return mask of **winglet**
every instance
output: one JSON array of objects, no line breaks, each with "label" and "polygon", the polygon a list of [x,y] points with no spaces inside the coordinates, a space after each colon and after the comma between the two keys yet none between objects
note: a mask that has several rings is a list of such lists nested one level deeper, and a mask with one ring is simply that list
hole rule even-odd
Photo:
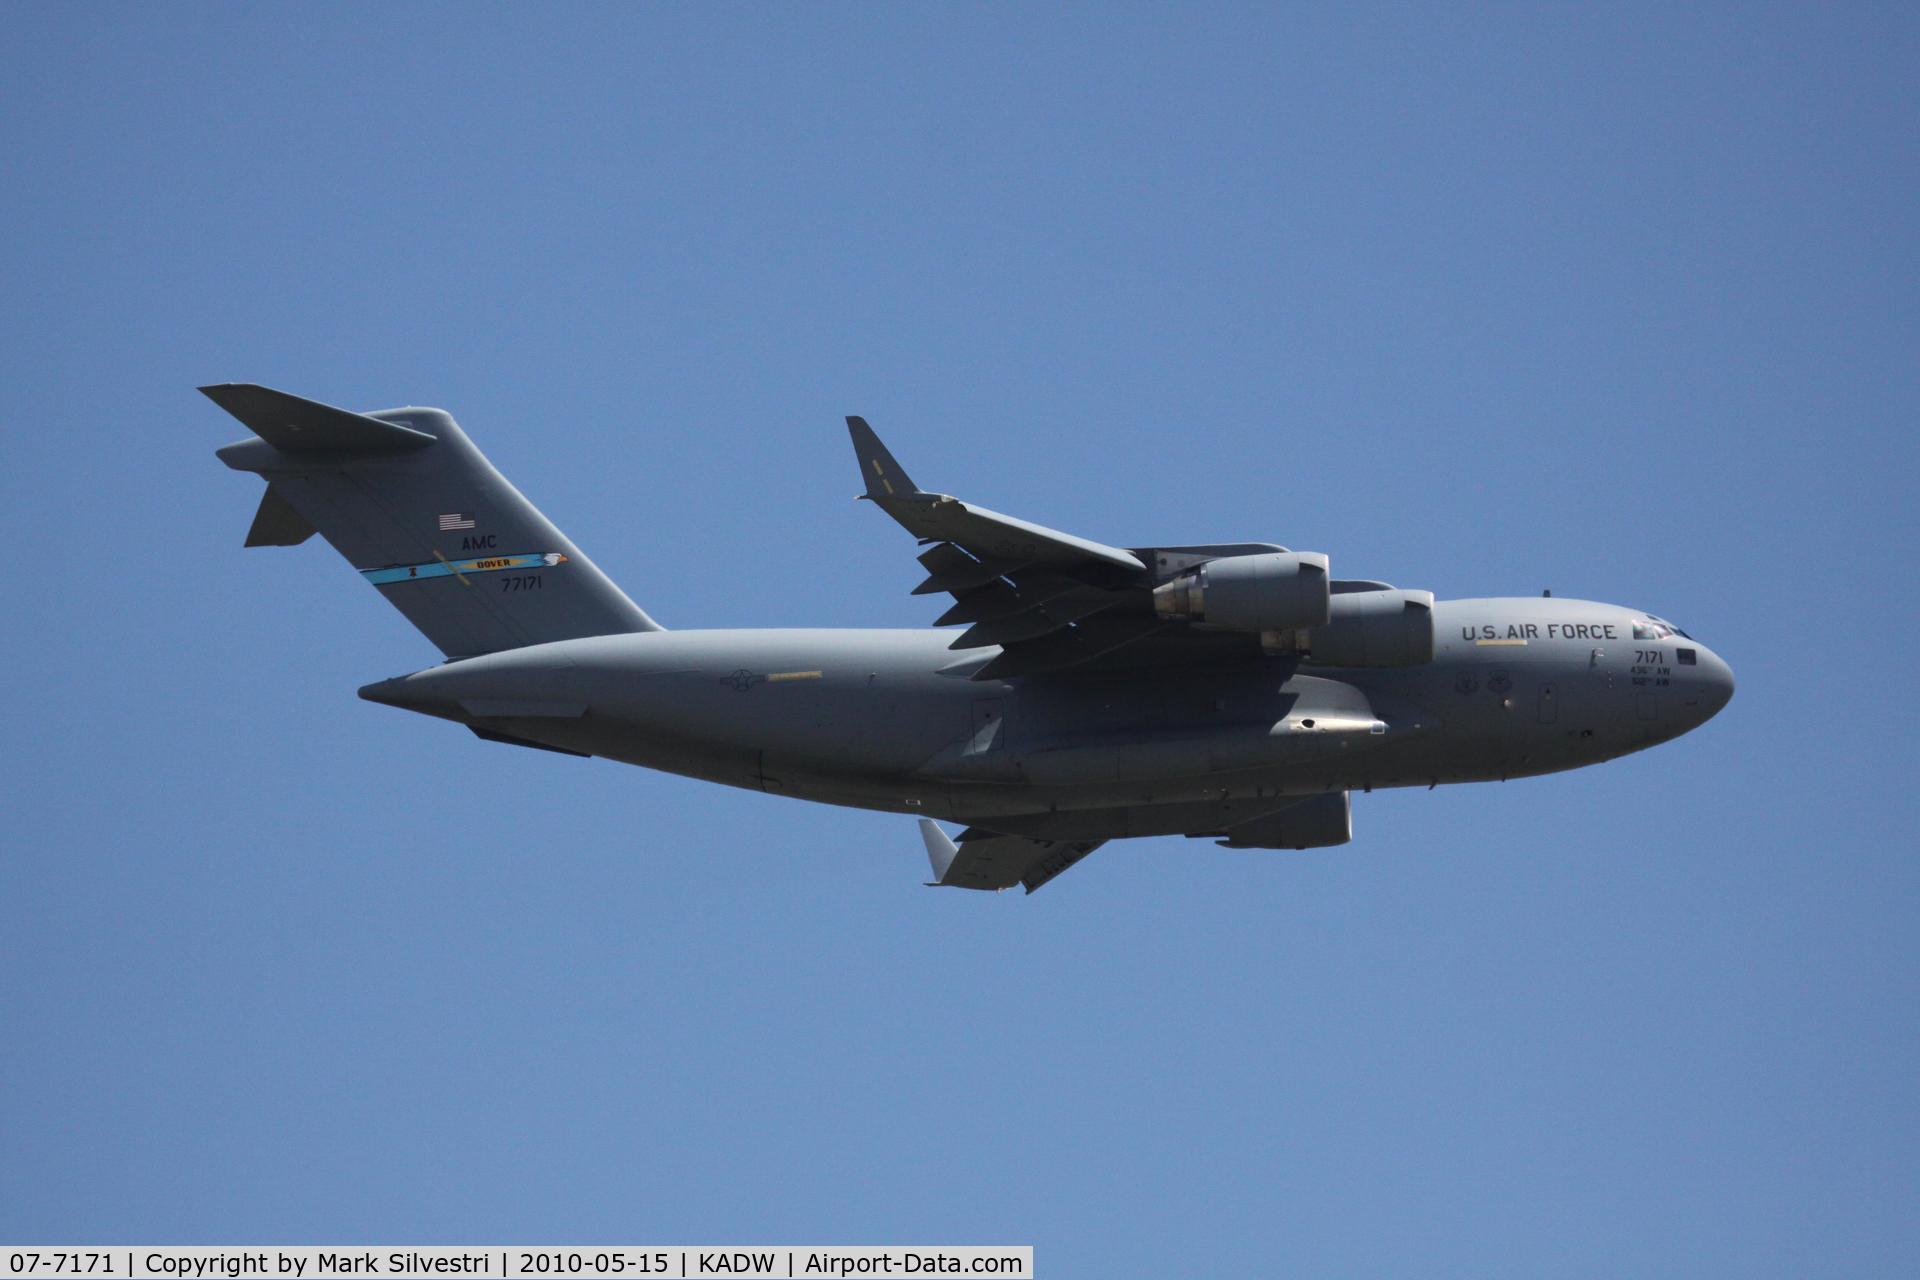
[{"label": "winglet", "polygon": [[921,818],[919,824],[930,861],[934,878],[928,884],[935,887],[943,884],[947,873],[958,853],[958,847],[932,819]]},{"label": "winglet", "polygon": [[872,499],[907,496],[921,492],[862,417],[848,415],[846,419],[866,489],[865,497]]}]

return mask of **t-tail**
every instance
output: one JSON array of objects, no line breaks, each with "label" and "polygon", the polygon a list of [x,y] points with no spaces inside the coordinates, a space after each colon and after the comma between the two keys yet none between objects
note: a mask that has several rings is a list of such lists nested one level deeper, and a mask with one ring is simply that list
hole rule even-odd
[{"label": "t-tail", "polygon": [[318,532],[450,659],[569,639],[661,629],[493,467],[446,412],[429,408],[405,408],[360,414],[252,384],[221,384],[199,390],[257,434],[216,451],[229,468],[263,475],[268,486],[246,540],[246,546],[294,546]]}]

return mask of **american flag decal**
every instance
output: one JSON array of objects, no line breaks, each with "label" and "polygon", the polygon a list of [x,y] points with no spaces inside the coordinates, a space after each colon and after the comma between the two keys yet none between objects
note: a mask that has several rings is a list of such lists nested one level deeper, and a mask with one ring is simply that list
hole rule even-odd
[{"label": "american flag decal", "polygon": [[475,516],[471,513],[448,513],[438,515],[438,529],[443,532],[474,529],[475,525]]}]

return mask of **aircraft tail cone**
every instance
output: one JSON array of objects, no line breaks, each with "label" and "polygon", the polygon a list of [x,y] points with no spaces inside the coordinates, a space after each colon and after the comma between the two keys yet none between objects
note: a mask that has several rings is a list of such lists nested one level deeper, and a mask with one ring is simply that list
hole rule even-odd
[{"label": "aircraft tail cone", "polygon": [[449,718],[457,718],[457,709],[444,690],[435,686],[436,682],[413,675],[393,678],[368,684],[358,690],[359,697],[368,701],[412,711]]}]

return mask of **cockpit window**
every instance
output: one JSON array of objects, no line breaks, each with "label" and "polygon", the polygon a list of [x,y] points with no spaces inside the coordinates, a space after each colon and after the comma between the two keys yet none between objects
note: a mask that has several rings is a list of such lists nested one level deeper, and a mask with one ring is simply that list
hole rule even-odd
[{"label": "cockpit window", "polygon": [[1693,638],[1682,629],[1656,617],[1649,616],[1645,619],[1636,620],[1633,625],[1633,638],[1637,640],[1656,641],[1678,636],[1689,640]]}]

